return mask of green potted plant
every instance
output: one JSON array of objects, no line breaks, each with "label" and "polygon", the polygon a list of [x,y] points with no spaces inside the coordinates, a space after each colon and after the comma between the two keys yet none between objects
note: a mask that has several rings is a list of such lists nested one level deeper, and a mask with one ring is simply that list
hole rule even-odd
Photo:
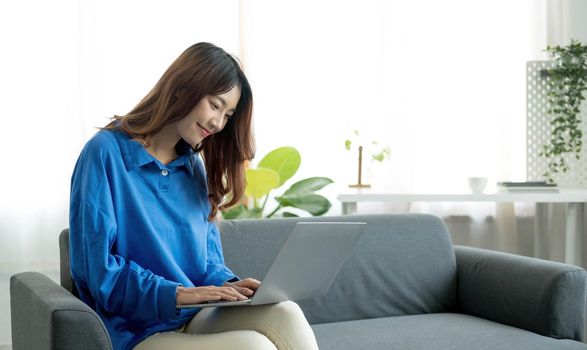
[{"label": "green potted plant", "polygon": [[365,138],[361,136],[358,130],[354,130],[351,138],[345,140],[345,149],[350,152],[354,144],[357,148],[358,152],[358,174],[357,183],[349,185],[349,187],[356,188],[368,188],[371,186],[363,183],[363,156],[364,146],[368,147],[371,156],[371,160],[381,162],[392,153],[388,146],[384,146],[375,140],[368,142]]},{"label": "green potted plant", "polygon": [[579,160],[583,142],[583,132],[579,118],[581,105],[585,98],[584,93],[587,88],[587,46],[573,39],[570,44],[566,46],[547,47],[546,51],[551,53],[555,65],[546,71],[548,78],[548,91],[547,95],[549,106],[547,111],[552,129],[549,143],[544,145],[540,155],[548,159],[548,166],[546,171],[543,175],[548,182],[554,183],[554,175],[567,172],[569,168],[567,157],[572,155]]},{"label": "green potted plant", "polygon": [[277,216],[286,217],[298,217],[296,213],[289,211],[292,207],[304,211],[314,216],[320,216],[327,212],[331,206],[331,202],[327,198],[315,193],[334,181],[325,177],[312,177],[301,180],[293,184],[282,194],[274,197],[278,204],[269,213],[265,214],[266,206],[271,192],[285,184],[299,169],[301,162],[301,157],[298,151],[293,147],[281,147],[270,152],[260,161],[257,168],[247,168],[246,173],[246,184],[245,195],[250,203],[240,204],[223,212],[223,219],[269,218]]}]

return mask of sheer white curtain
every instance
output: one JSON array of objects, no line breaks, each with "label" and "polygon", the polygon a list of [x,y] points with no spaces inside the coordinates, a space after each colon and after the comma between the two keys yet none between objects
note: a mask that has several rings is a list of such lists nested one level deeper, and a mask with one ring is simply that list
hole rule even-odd
[{"label": "sheer white curtain", "polygon": [[57,246],[55,237],[58,229],[66,226],[68,179],[67,172],[71,170],[70,164],[81,138],[77,127],[79,118],[76,107],[77,79],[74,68],[77,64],[76,46],[77,22],[75,3],[35,1],[1,2],[0,7],[0,33],[2,45],[2,53],[0,60],[0,93],[2,97],[1,107],[0,150],[2,157],[0,215],[0,268],[4,273],[26,268],[42,268],[48,263],[55,265]]},{"label": "sheer white curtain", "polygon": [[[332,198],[348,184],[356,180],[355,154],[346,153],[343,146],[345,139],[355,127],[392,149],[391,162],[373,165],[371,182],[374,187],[384,190],[415,191],[467,191],[467,176],[488,176],[492,185],[498,180],[517,180],[525,178],[525,62],[540,56],[545,43],[540,21],[541,5],[534,0],[477,2],[462,0],[428,1],[303,1],[277,2],[247,1],[244,27],[247,69],[255,87],[256,99],[256,126],[259,151],[265,151],[284,144],[295,146],[301,150],[303,162],[300,172],[307,176],[322,175],[332,177],[338,185],[329,189]],[[445,213],[458,212],[480,217],[492,214],[493,206],[484,204],[462,207],[447,203],[435,205],[434,209]],[[334,207],[332,213],[337,213],[340,207]]]},{"label": "sheer white curtain", "polygon": [[0,33],[2,45],[0,91],[2,95],[0,141],[2,158],[0,214],[0,269],[4,274],[28,269],[57,270],[58,264],[57,238],[59,230],[67,226],[70,175],[82,146],[96,131],[96,127],[104,126],[112,115],[126,113],[147,93],[170,63],[187,47],[198,41],[210,41],[237,55],[239,48],[239,9],[237,0],[216,2],[170,1],[56,1],[29,0],[0,3]]}]

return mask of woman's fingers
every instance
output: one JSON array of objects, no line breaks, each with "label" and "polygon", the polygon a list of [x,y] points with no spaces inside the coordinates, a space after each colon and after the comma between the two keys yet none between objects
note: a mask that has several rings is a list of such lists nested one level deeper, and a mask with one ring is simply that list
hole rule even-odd
[{"label": "woman's fingers", "polygon": [[216,298],[212,300],[222,300],[231,301],[244,300],[248,298],[237,291],[231,287],[224,287],[208,286],[206,287],[197,287],[200,288],[205,288],[207,292],[207,295],[215,297]]},{"label": "woman's fingers", "polygon": [[254,294],[254,290],[245,287],[233,286],[231,287],[236,290],[241,294],[245,296],[249,296],[249,297],[253,295]]},{"label": "woman's fingers", "polygon": [[210,301],[215,301],[224,300],[229,301],[246,300],[247,297],[232,287],[230,286],[219,287],[215,286],[206,286],[202,287],[190,287],[186,288],[182,287],[178,292],[177,301],[178,304],[192,304]]},{"label": "woman's fingers", "polygon": [[240,281],[235,282],[239,287],[243,287],[248,288],[252,290],[256,290],[260,286],[261,282],[255,279],[251,278],[247,278]]},{"label": "woman's fingers", "polygon": [[214,287],[219,289],[224,297],[223,300],[229,300],[233,301],[240,300],[246,300],[247,296],[240,291],[231,286],[228,286],[224,287]]},{"label": "woman's fingers", "polygon": [[261,282],[255,279],[251,278],[247,278],[242,280],[234,282],[226,282],[224,286],[229,286],[235,289],[240,293],[246,296],[252,296],[258,288],[260,286]]}]

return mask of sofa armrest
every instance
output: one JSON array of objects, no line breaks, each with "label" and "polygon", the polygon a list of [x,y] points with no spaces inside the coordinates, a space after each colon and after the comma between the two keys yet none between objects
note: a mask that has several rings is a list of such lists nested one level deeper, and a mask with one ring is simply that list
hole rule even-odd
[{"label": "sofa armrest", "polygon": [[584,332],[586,297],[586,271],[580,267],[549,261],[469,247],[455,246],[457,265],[458,302],[461,312],[521,328],[543,335],[559,339],[571,339],[582,341],[584,337]]},{"label": "sofa armrest", "polygon": [[13,350],[35,349],[39,350],[50,349],[112,349],[112,345],[104,325],[97,314],[89,307],[66,290],[44,275],[36,272],[24,272],[12,276],[10,280],[10,295]]}]

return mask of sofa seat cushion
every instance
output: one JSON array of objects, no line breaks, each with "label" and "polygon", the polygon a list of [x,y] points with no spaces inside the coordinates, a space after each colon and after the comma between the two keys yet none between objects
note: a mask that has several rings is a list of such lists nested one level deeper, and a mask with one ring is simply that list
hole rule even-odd
[{"label": "sofa seat cushion", "polygon": [[377,349],[392,349],[415,350],[425,349],[476,350],[486,350],[524,350],[587,349],[587,344],[569,340],[559,340],[542,336],[531,332],[468,315],[452,313],[439,313],[437,314],[413,315],[318,324],[312,325],[320,350],[333,350],[356,349],[366,350]]}]

